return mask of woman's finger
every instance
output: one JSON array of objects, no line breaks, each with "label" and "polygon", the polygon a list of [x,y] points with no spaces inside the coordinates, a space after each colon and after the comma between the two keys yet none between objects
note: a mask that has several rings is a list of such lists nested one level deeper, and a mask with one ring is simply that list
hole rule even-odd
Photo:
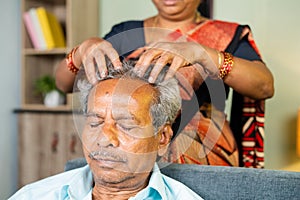
[{"label": "woman's finger", "polygon": [[82,62],[84,67],[87,78],[90,83],[94,85],[95,83],[96,85],[97,81],[95,69],[94,57],[92,55],[88,55],[90,56],[85,57]]},{"label": "woman's finger", "polygon": [[135,71],[141,76],[143,76],[151,63],[161,54],[161,51],[152,49],[148,49],[150,50],[145,51],[140,57],[135,66]]},{"label": "woman's finger", "polygon": [[107,66],[104,54],[100,51],[96,51],[98,52],[93,55],[96,57],[94,57],[96,64],[97,65],[100,77],[101,78],[105,78],[103,77],[107,76],[108,70],[107,71]]},{"label": "woman's finger", "polygon": [[167,73],[165,77],[165,79],[168,79],[174,76],[178,70],[180,68],[186,66],[188,62],[185,61],[185,59],[179,56],[176,56],[172,61],[172,62]]},{"label": "woman's finger", "polygon": [[169,63],[172,62],[173,56],[171,54],[167,53],[163,53],[155,63],[153,68],[152,69],[148,80],[150,83],[154,83],[164,67]]},{"label": "woman's finger", "polygon": [[122,64],[119,58],[119,54],[117,52],[112,46],[111,44],[107,42],[108,43],[104,45],[102,49],[102,50],[107,57],[109,58],[115,69],[120,69],[122,68]]}]

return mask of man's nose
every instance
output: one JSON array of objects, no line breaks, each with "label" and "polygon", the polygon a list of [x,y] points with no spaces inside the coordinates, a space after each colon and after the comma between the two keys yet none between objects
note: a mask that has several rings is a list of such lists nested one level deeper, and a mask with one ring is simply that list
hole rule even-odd
[{"label": "man's nose", "polygon": [[116,123],[113,121],[105,121],[104,125],[103,125],[101,133],[99,135],[97,143],[100,146],[105,147],[110,146],[117,147],[119,146],[118,131],[116,127]]}]

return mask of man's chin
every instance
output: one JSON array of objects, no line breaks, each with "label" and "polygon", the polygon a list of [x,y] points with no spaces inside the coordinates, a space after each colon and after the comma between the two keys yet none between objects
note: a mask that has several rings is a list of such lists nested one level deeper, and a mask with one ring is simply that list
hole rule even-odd
[{"label": "man's chin", "polygon": [[[136,174],[122,171],[120,171],[113,169],[104,167],[100,169],[98,169],[95,171],[93,171],[94,181],[95,179],[96,184],[99,183],[113,187],[114,185],[120,187],[120,183],[122,185],[132,179],[134,179]],[[126,187],[126,184],[123,186],[121,187]]]}]

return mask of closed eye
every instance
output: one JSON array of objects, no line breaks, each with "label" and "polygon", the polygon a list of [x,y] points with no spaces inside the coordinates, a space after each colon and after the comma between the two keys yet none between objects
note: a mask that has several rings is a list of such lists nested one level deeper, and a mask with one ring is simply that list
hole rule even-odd
[{"label": "closed eye", "polygon": [[127,118],[123,119],[119,119],[117,120],[117,124],[116,124],[119,130],[120,129],[121,131],[128,132],[129,132],[133,130],[134,129],[139,127],[135,120],[132,118],[128,119]]},{"label": "closed eye", "polygon": [[96,128],[102,124],[104,123],[102,122],[103,123],[97,122],[93,122],[89,123],[89,126],[92,128]]},{"label": "closed eye", "polygon": [[128,132],[137,127],[135,126],[131,126],[127,125],[117,124],[117,127],[126,132]]},{"label": "closed eye", "polygon": [[91,128],[96,128],[102,125],[104,122],[103,118],[102,118],[99,116],[92,114],[88,114],[86,117],[86,124]]}]

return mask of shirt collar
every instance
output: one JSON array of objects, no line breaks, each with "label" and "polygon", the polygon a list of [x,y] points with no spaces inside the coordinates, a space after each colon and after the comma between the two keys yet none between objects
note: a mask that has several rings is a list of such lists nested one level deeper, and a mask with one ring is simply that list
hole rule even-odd
[{"label": "shirt collar", "polygon": [[83,171],[79,172],[73,176],[73,179],[68,186],[68,195],[70,198],[71,199],[84,199],[88,194],[89,196],[91,189],[92,191],[93,183],[93,176],[90,169],[88,165],[87,165],[82,168]]},{"label": "shirt collar", "polygon": [[148,186],[139,192],[135,197],[136,198],[129,198],[132,199],[148,199],[146,198],[150,196],[148,195],[153,195],[153,192],[155,192],[161,197],[158,199],[167,200],[166,187],[164,182],[163,177],[157,164],[155,163],[151,176],[149,182]]},{"label": "shirt collar", "polygon": [[165,186],[166,187],[164,182],[163,177],[157,164],[158,163],[155,163],[151,177],[149,183],[149,187],[150,187],[157,191],[161,196],[163,200],[167,200],[166,190]]},{"label": "shirt collar", "polygon": [[[72,199],[86,199],[91,193],[91,192],[93,185],[93,178],[92,174],[88,165],[87,165],[82,168],[83,171],[79,172],[73,176],[73,178],[70,184],[64,186],[62,190],[62,194],[60,194],[64,196],[67,195]],[[151,174],[148,186],[139,192],[133,199],[143,199],[151,194],[153,195],[153,192],[156,192],[160,196],[162,200],[167,200],[167,198],[165,186],[164,182],[163,177],[157,164],[155,163],[153,170]],[[63,190],[67,192],[67,194],[63,194]]]}]

